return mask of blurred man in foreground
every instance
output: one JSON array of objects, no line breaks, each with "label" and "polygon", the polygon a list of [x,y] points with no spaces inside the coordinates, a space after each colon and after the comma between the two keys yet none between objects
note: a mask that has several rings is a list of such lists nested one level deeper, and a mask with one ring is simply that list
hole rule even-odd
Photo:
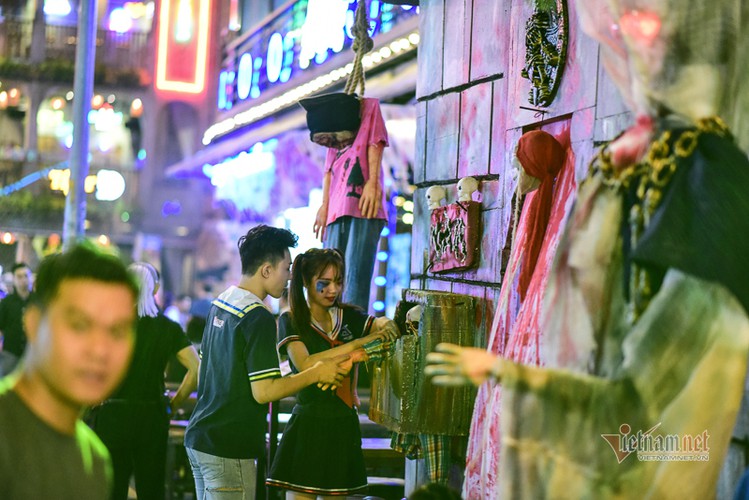
[{"label": "blurred man in foreground", "polygon": [[14,373],[0,380],[0,483],[5,500],[40,498],[77,499],[106,499],[110,495],[111,466],[106,447],[79,418],[84,408],[98,403],[108,396],[121,380],[129,363],[134,341],[133,327],[137,286],[123,264],[116,258],[79,246],[68,252],[47,257],[39,267],[34,298],[25,310],[23,320],[28,342],[25,358]]}]

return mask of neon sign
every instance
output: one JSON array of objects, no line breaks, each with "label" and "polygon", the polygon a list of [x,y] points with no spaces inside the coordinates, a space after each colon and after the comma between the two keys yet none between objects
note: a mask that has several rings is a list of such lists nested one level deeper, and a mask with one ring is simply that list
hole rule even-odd
[{"label": "neon sign", "polygon": [[186,44],[190,42],[193,36],[193,17],[192,0],[178,0],[177,16],[174,34],[176,42],[182,44]]},{"label": "neon sign", "polygon": [[203,166],[203,171],[216,189],[215,194],[216,199],[231,201],[237,209],[242,210],[251,209],[261,213],[268,209],[271,201],[270,196],[275,180],[275,156],[273,152],[277,144],[277,140],[273,139],[257,143],[248,150],[242,152],[215,165],[207,164]]},{"label": "neon sign", "polygon": [[71,6],[68,0],[49,0],[44,2],[43,10],[46,15],[64,17],[70,14],[72,10]]},{"label": "neon sign", "polygon": [[[233,48],[224,62],[218,78],[218,93],[217,108],[226,112],[239,103],[262,98],[264,93],[272,87],[283,84],[329,61],[334,55],[350,49],[353,39],[351,29],[357,4],[356,0],[299,0],[280,12],[266,24],[251,32]],[[372,37],[386,33],[398,24],[417,15],[418,9],[407,6],[384,4],[379,0],[371,0],[369,13]]]},{"label": "neon sign", "polygon": [[249,95],[251,90],[253,67],[253,60],[251,54],[247,53],[242,55],[239,62],[237,84],[237,94],[240,99],[246,99]]},{"label": "neon sign", "polygon": [[[156,86],[158,90],[194,94],[204,92],[210,24],[211,0],[164,0],[161,5],[159,26],[156,71]],[[197,22],[197,30],[193,27]]]},{"label": "neon sign", "polygon": [[348,0],[309,0],[306,19],[301,29],[299,61],[299,67],[303,69],[307,68],[311,60],[315,60],[318,64],[323,62],[328,56],[328,50],[337,53],[341,51],[344,44],[348,5]]},{"label": "neon sign", "polygon": [[284,53],[283,49],[284,45],[283,39],[280,34],[276,32],[271,37],[269,41],[267,63],[267,75],[269,83],[274,83],[279,80],[283,67],[283,57]]}]

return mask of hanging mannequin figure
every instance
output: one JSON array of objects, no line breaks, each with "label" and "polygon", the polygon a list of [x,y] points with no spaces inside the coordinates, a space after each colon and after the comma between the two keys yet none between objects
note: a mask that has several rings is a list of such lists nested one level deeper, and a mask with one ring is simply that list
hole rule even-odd
[{"label": "hanging mannequin figure", "polygon": [[345,282],[349,284],[343,293],[343,301],[368,310],[372,276],[380,233],[387,222],[383,187],[382,156],[384,147],[388,147],[388,138],[378,99],[359,98],[352,93],[358,88],[364,93],[364,75],[361,60],[364,54],[372,49],[373,43],[367,32],[366,0],[359,0],[356,13],[356,21],[352,29],[354,36],[353,50],[356,54],[354,69],[343,93],[328,94],[300,100],[300,104],[307,110],[307,121],[312,141],[328,147],[323,182],[323,202],[317,214],[313,229],[326,248],[336,248],[342,252],[347,263]]},{"label": "hanging mannequin figure", "polygon": [[[358,99],[354,96],[345,94],[331,94],[323,97],[335,97],[339,107],[343,101],[347,107],[352,100],[361,110],[361,122],[352,140],[330,139],[335,146],[328,149],[324,172],[322,205],[318,211],[313,229],[326,248],[337,248],[351,264],[347,266],[345,280],[348,284],[342,300],[368,310],[370,289],[379,236],[387,221],[384,202],[383,177],[381,165],[383,149],[388,145],[388,139],[378,100],[368,98]],[[308,110],[308,121],[318,106],[331,107],[331,99],[322,104],[315,102],[301,102]],[[315,135],[315,125],[310,121],[311,131]]]},{"label": "hanging mannequin figure", "polygon": [[749,347],[749,265],[745,256],[749,251],[749,161],[717,114],[729,85],[744,67],[736,61],[739,1],[631,0],[577,1],[583,29],[601,42],[604,65],[637,117],[635,125],[599,151],[579,192],[557,252],[545,294],[541,320],[545,367],[531,366],[482,350],[443,344],[426,357],[436,384],[479,383],[491,378],[502,383],[501,453],[497,473],[501,498],[712,498],[742,398]]}]

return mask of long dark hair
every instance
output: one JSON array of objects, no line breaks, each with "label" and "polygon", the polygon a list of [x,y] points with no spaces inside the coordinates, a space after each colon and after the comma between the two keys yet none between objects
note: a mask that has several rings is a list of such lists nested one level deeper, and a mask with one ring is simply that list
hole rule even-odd
[{"label": "long dark hair", "polygon": [[342,255],[337,249],[312,249],[298,255],[293,262],[291,279],[289,287],[289,298],[291,321],[297,333],[303,337],[311,322],[311,314],[303,290],[305,284],[312,286],[312,280],[323,273],[327,268],[332,266],[337,272],[337,276],[341,277],[345,276],[345,263]]}]

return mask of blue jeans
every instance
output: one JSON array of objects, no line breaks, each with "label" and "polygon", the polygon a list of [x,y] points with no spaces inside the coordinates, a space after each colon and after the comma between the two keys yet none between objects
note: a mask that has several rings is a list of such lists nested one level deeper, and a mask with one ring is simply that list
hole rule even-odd
[{"label": "blue jeans", "polygon": [[372,277],[380,234],[385,224],[383,219],[365,219],[346,216],[338,219],[327,226],[324,248],[337,248],[344,254],[346,269],[344,280],[343,302],[356,305],[368,312]]},{"label": "blue jeans", "polygon": [[219,457],[198,451],[190,448],[185,448],[190,462],[196,487],[196,500],[254,500],[256,491],[257,471],[256,459],[235,459]]}]

